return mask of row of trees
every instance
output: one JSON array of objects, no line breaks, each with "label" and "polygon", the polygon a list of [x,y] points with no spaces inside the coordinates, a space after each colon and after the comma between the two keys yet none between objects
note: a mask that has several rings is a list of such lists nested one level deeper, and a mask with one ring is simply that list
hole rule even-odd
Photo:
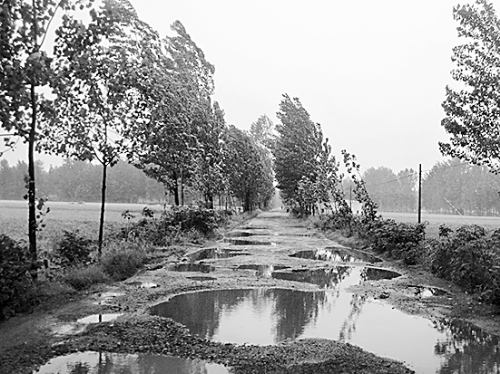
[{"label": "row of trees", "polygon": [[[93,164],[86,161],[78,161],[66,159],[61,166],[45,169],[41,161],[35,161],[35,172],[37,183],[37,195],[53,201],[94,202],[100,201],[100,182],[102,178],[102,168],[98,165]],[[107,201],[136,203],[140,201],[162,202],[166,199],[163,184],[147,177],[142,171],[127,163],[122,161],[110,170],[108,177]],[[0,160],[0,199],[7,200],[21,200],[26,192],[24,179],[27,174],[27,164],[23,160],[12,166],[5,160]]]},{"label": "row of trees", "polygon": [[[36,206],[36,163],[34,157],[35,148],[41,151],[83,161],[91,161],[101,165],[101,221],[99,233],[99,252],[102,244],[107,178],[110,167],[125,159],[165,186],[173,196],[176,204],[182,204],[185,186],[202,194],[207,207],[212,207],[214,197],[221,194],[237,196],[247,208],[266,203],[272,195],[272,173],[269,152],[249,134],[226,125],[222,109],[212,99],[214,90],[213,67],[179,21],[172,24],[173,36],[162,37],[139,17],[128,0],[104,0],[97,5],[91,0],[71,0],[62,2],[50,0],[35,0],[30,3],[20,0],[9,0],[2,5],[0,23],[0,54],[2,61],[0,72],[0,125],[13,136],[4,139],[9,147],[17,136],[28,143],[27,179],[29,214],[29,240],[32,259],[36,263]],[[52,55],[41,49],[57,11],[62,17],[62,22],[55,32],[55,46]],[[88,10],[89,21],[83,22],[80,14]],[[241,180],[252,181],[250,187]]]}]

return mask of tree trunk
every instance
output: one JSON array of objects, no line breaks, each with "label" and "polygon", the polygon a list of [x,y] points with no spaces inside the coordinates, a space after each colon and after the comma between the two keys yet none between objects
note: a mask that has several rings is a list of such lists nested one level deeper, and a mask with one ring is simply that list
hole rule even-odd
[{"label": "tree trunk", "polygon": [[245,196],[244,209],[244,211],[250,211],[250,194],[248,191]]},{"label": "tree trunk", "polygon": [[28,205],[29,209],[28,216],[28,226],[29,248],[32,263],[31,270],[31,275],[34,280],[37,279],[37,270],[36,266],[37,258],[36,231],[37,231],[36,210],[36,195],[35,170],[34,149],[36,132],[37,116],[35,84],[34,79],[32,77],[31,88],[32,124],[29,132],[28,147]]},{"label": "tree trunk", "polygon": [[[29,133],[28,146],[28,209],[28,230],[29,248],[31,260],[31,270],[30,272],[33,280],[37,280],[37,256],[36,233],[37,229],[36,212],[35,206],[36,202],[35,166],[34,157],[34,148],[36,135],[37,115],[37,104],[35,86],[36,88],[36,80],[35,73],[33,70],[33,74],[31,77],[30,88],[31,90],[30,95],[32,111],[32,121]],[[33,11],[33,53],[37,52],[38,48],[37,43],[37,9],[35,0],[32,1]]]},{"label": "tree trunk", "polygon": [[105,204],[106,197],[105,195],[106,191],[107,163],[103,163],[102,189],[101,190],[101,202],[100,221],[99,230],[98,249],[98,253],[99,257],[100,257],[102,253],[103,235],[104,224]]},{"label": "tree trunk", "polygon": [[183,172],[181,171],[180,181],[180,185],[181,201],[181,205],[184,206],[184,191],[183,176]]}]

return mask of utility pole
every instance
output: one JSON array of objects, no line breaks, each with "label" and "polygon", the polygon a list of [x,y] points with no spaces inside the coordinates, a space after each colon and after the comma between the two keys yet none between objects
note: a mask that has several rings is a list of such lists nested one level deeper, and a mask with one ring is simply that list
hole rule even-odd
[{"label": "utility pole", "polygon": [[422,223],[421,222],[421,175],[422,173],[421,164],[419,164],[419,169],[418,188],[418,224]]}]

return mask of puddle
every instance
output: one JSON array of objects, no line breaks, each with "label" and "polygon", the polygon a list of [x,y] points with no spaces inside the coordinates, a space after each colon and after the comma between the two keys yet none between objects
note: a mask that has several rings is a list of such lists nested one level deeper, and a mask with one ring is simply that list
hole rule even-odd
[{"label": "puddle", "polygon": [[114,374],[137,373],[149,374],[158,373],[195,374],[229,374],[228,369],[221,365],[210,363],[200,360],[184,359],[175,357],[158,355],[134,354],[123,354],[96,352],[87,351],[54,358],[44,365],[38,371],[34,371],[33,374],[73,374],[77,373],[94,374]]},{"label": "puddle", "polygon": [[245,264],[237,267],[238,270],[254,270],[256,271],[256,275],[260,277],[271,278],[274,271],[281,270],[289,268],[289,266],[273,265],[263,265],[249,264]]},{"label": "puddle", "polygon": [[324,248],[324,249],[301,251],[289,256],[291,257],[324,261],[337,262],[353,263],[358,262],[368,262],[370,263],[381,262],[382,260],[372,255],[346,249],[340,248]]},{"label": "puddle", "polygon": [[98,297],[99,299],[92,304],[99,305],[112,305],[112,302],[115,298],[126,295],[122,292],[103,292],[105,293],[101,293]]},{"label": "puddle", "polygon": [[326,289],[346,288],[354,285],[358,285],[365,281],[373,281],[385,279],[391,279],[399,276],[402,274],[392,271],[378,268],[362,267],[338,266],[333,267],[316,269],[293,269],[290,271],[277,271],[272,273],[272,278],[277,279],[315,284],[321,288]]},{"label": "puddle", "polygon": [[419,297],[425,298],[435,296],[448,296],[451,294],[450,293],[442,289],[433,287],[417,286],[408,286],[407,289],[409,294],[412,295]]},{"label": "puddle", "polygon": [[189,256],[191,262],[209,259],[221,259],[233,257],[243,255],[249,255],[249,253],[238,250],[226,248],[208,248],[200,250],[194,253]]},{"label": "puddle", "polygon": [[422,317],[408,315],[379,300],[347,292],[327,291],[309,292],[285,289],[240,289],[236,290],[217,290],[188,293],[175,296],[167,302],[150,308],[152,314],[171,318],[183,324],[193,333],[206,339],[221,342],[264,345],[275,344],[290,339],[317,338],[331,339],[351,343],[378,355],[402,361],[418,373],[442,373],[481,374],[497,373],[500,368],[499,338],[488,334],[473,326],[459,321],[430,321]]},{"label": "puddle", "polygon": [[79,319],[75,322],[85,324],[95,323],[106,322],[114,320],[120,316],[124,314],[121,313],[109,313],[105,314],[95,314]]},{"label": "puddle", "polygon": [[214,281],[218,279],[214,277],[213,277],[193,276],[192,277],[188,277],[186,278],[192,280],[197,281]]},{"label": "puddle", "polygon": [[126,285],[135,286],[141,288],[147,288],[145,289],[154,288],[158,288],[159,286],[158,284],[150,282],[130,282],[125,284],[128,284]]},{"label": "puddle", "polygon": [[184,272],[198,272],[207,273],[211,272],[215,270],[215,267],[207,264],[197,263],[179,263],[181,264],[177,264],[170,267],[169,270],[173,271]]},{"label": "puddle", "polygon": [[226,238],[225,237],[224,242],[229,243],[235,245],[273,245],[273,242],[267,241],[262,241],[250,240],[240,239]]},{"label": "puddle", "polygon": [[232,232],[226,233],[225,237],[247,237],[251,236],[262,235],[259,233],[255,233],[243,231],[234,231]]},{"label": "puddle", "polygon": [[241,230],[267,230],[270,228],[266,226],[243,226],[242,225]]}]

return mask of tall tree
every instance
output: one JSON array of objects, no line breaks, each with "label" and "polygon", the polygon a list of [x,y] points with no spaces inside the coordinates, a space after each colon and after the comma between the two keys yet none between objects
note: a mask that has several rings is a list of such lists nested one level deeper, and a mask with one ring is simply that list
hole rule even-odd
[{"label": "tall tree", "polygon": [[366,183],[366,187],[372,199],[377,202],[380,208],[381,209],[390,211],[395,210],[397,189],[398,185],[397,177],[391,169],[387,167],[380,167],[376,168],[372,167],[367,169],[363,175],[363,179]]},{"label": "tall tree", "polygon": [[148,97],[147,106],[150,116],[149,120],[132,128],[129,135],[134,145],[130,158],[135,165],[143,170],[150,176],[163,183],[174,196],[176,205],[181,205],[183,186],[192,182],[195,164],[200,145],[197,139],[199,132],[204,132],[203,127],[210,126],[211,97],[214,89],[213,77],[214,67],[207,61],[203,52],[192,39],[180,22],[176,21],[171,27],[176,32],[174,36],[164,38],[162,46],[162,54],[158,56],[157,64],[162,68],[157,69],[154,76],[155,84]]},{"label": "tall tree", "polygon": [[298,98],[291,98],[286,94],[284,94],[277,115],[281,122],[275,126],[278,134],[273,151],[274,157],[274,166],[276,178],[283,200],[287,205],[292,206],[297,204],[297,195],[299,182],[304,176],[313,183],[316,181],[319,158],[321,151],[323,136],[319,125],[311,121],[309,114],[303,106]]},{"label": "tall tree", "polygon": [[250,130],[250,134],[256,142],[270,150],[274,148],[275,136],[275,126],[273,122],[272,122],[267,115],[263,114],[256,121],[251,124]]},{"label": "tall tree", "polygon": [[141,22],[131,4],[126,0],[105,0],[97,11],[93,9],[89,12],[91,19],[88,26],[73,17],[65,16],[57,34],[53,66],[54,74],[50,84],[56,96],[53,105],[53,111],[44,128],[44,140],[40,147],[43,150],[83,160],[97,160],[102,166],[101,203],[101,212],[98,243],[99,255],[102,249],[106,193],[106,184],[108,168],[114,166],[118,161],[121,154],[125,154],[129,145],[124,137],[125,129],[133,124],[142,120],[144,116],[144,106],[140,88],[144,80],[145,61],[156,49],[154,42],[158,37],[145,23]]},{"label": "tall tree", "polygon": [[443,104],[446,116],[442,121],[442,125],[451,136],[450,143],[443,142],[439,144],[441,153],[477,164],[489,166],[493,172],[500,172],[500,144],[499,140],[500,128],[500,90],[498,84],[500,76],[500,23],[492,4],[487,0],[477,0],[475,5],[460,5],[453,9],[454,20],[459,21],[458,36],[465,40],[464,44],[457,46],[453,49],[452,60],[456,66],[452,73],[453,79],[460,83],[460,89],[446,87],[446,98]]},{"label": "tall tree", "polygon": [[66,14],[75,10],[75,6],[91,6],[92,0],[86,1],[74,1],[34,0],[30,2],[21,0],[7,0],[2,3],[0,10],[0,108],[0,126],[14,136],[20,136],[28,145],[28,170],[27,179],[28,195],[28,227],[29,245],[32,263],[32,276],[36,278],[37,247],[36,242],[37,223],[36,216],[35,147],[38,135],[39,112],[43,112],[47,107],[47,102],[37,88],[46,85],[51,77],[50,59],[42,48],[48,28],[58,9]]},{"label": "tall tree", "polygon": [[274,190],[273,183],[272,168],[268,153],[260,146],[256,143],[248,133],[237,128],[231,124],[228,129],[228,143],[225,166],[229,181],[230,191],[242,202],[245,211],[253,210],[254,207],[261,204],[265,206],[270,200]]}]

